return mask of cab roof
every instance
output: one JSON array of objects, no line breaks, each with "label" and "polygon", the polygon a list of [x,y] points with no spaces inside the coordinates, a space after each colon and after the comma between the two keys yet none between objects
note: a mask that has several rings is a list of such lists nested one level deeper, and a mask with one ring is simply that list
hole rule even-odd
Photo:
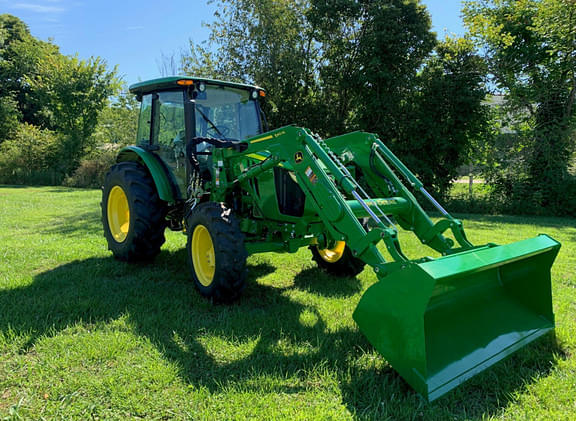
[{"label": "cab roof", "polygon": [[159,78],[141,82],[134,84],[129,87],[129,91],[134,94],[141,95],[154,91],[175,88],[182,88],[186,86],[186,83],[182,84],[178,84],[179,81],[203,82],[210,85],[226,86],[234,88],[252,90],[264,91],[265,90],[257,86],[226,81],[190,76],[172,76],[168,77]]}]

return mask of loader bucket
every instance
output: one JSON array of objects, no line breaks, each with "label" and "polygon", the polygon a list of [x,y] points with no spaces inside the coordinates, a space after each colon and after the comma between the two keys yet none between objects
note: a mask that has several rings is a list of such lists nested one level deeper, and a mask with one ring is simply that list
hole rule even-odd
[{"label": "loader bucket", "polygon": [[413,388],[430,401],[441,396],[468,379],[554,328],[554,317],[552,309],[550,269],[561,245],[545,234],[534,238],[507,245],[480,248],[440,258],[424,263],[409,262],[400,269],[382,277],[366,291],[353,314],[360,329],[372,344]]}]

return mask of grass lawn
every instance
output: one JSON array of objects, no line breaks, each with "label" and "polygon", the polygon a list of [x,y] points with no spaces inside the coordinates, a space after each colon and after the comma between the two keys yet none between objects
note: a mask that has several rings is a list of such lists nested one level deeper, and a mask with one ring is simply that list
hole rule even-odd
[{"label": "grass lawn", "polygon": [[[364,290],[376,280],[374,274],[367,269],[356,279],[333,279],[316,269],[306,249],[294,254],[265,254],[249,257],[249,283],[241,300],[233,306],[213,306],[196,293],[187,273],[183,234],[169,232],[162,252],[153,265],[132,265],[115,261],[107,250],[100,225],[100,191],[58,188],[0,187],[0,418],[33,419],[145,418],[150,419],[389,419],[444,420],[467,419],[576,419],[576,219],[463,216],[470,240],[476,243],[508,243],[546,232],[564,244],[552,272],[557,332],[541,339],[429,405],[413,392],[358,331],[351,315]],[[408,255],[430,254],[405,234],[400,237]]]},{"label": "grass lawn", "polygon": [[[453,183],[450,189],[450,196],[455,197],[462,197],[469,198],[469,183]],[[472,188],[473,192],[473,196],[476,198],[483,198],[487,197],[490,192],[490,187],[488,184],[480,183],[475,183]]]}]

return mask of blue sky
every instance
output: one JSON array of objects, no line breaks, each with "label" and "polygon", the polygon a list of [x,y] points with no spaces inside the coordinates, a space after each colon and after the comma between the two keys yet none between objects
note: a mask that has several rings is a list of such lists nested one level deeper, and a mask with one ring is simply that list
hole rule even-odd
[{"label": "blue sky", "polygon": [[[141,0],[91,0],[0,0],[0,14],[7,13],[17,16],[28,25],[33,35],[44,40],[51,38],[64,54],[77,54],[82,58],[97,56],[104,58],[110,66],[117,65],[119,72],[128,84],[160,76],[159,64],[162,54],[168,55],[187,48],[189,39],[199,42],[207,38],[208,30],[202,26],[202,22],[212,22],[215,7],[204,0],[166,0],[162,2]],[[464,33],[460,16],[461,2],[457,0],[422,0],[431,13],[434,29],[442,39],[446,32],[460,35]]]}]

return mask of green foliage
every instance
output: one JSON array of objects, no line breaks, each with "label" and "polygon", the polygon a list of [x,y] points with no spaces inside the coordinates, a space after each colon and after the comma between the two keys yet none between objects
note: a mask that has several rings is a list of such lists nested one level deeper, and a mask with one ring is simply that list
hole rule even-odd
[{"label": "green foliage", "polygon": [[473,149],[488,132],[489,110],[481,104],[486,94],[483,85],[486,67],[468,39],[449,39],[437,44],[434,34],[430,32],[430,18],[424,6],[415,1],[395,1],[361,2],[349,1],[329,2],[318,0],[313,2],[308,14],[323,53],[320,75],[322,83],[321,102],[330,105],[323,111],[327,114],[325,132],[336,134],[352,128],[378,132],[422,179],[427,184],[441,194],[445,194],[459,166],[476,157]]},{"label": "green foliage", "polygon": [[[191,45],[191,53],[183,58],[183,70],[188,73],[259,84],[268,90],[264,108],[272,128],[294,123],[310,128],[324,136],[335,135],[358,129],[376,132],[411,164],[421,176],[439,192],[445,192],[458,167],[471,157],[471,144],[485,132],[486,112],[481,105],[484,95],[482,85],[485,68],[468,41],[454,40],[440,44],[435,55],[429,56],[437,44],[426,8],[418,1],[389,0],[373,1],[339,0],[284,1],[260,0],[218,0],[217,23],[208,26],[212,30],[209,45]],[[446,125],[439,129],[439,121]]]},{"label": "green foliage", "polygon": [[61,135],[47,129],[41,129],[23,122],[19,127],[13,138],[7,140],[0,145],[0,183],[17,184],[58,184],[62,181],[64,174],[61,162],[61,148],[64,142]]},{"label": "green foliage", "polygon": [[80,60],[76,57],[70,57],[59,55],[51,55],[40,62],[37,74],[25,76],[26,82],[33,86],[36,96],[44,99],[44,106],[45,114],[49,116],[47,123],[48,127],[65,135],[67,141],[62,150],[66,173],[68,173],[77,167],[82,156],[89,152],[94,145],[94,140],[91,136],[96,127],[101,110],[107,105],[108,99],[119,87],[115,77],[115,71],[108,71],[105,62],[98,58],[92,58],[87,61]]},{"label": "green foliage", "polygon": [[477,54],[470,40],[448,38],[438,44],[434,55],[427,59],[422,70],[416,78],[416,89],[406,94],[408,100],[402,107],[403,115],[408,116],[401,123],[394,146],[398,154],[403,157],[409,167],[415,168],[425,185],[433,186],[442,197],[446,195],[453,180],[457,178],[459,166],[470,161],[476,163],[482,160],[482,146],[491,137],[490,117],[490,108],[483,103],[486,93],[483,82],[485,77],[485,64]]},{"label": "green foliage", "polygon": [[[82,157],[91,152],[99,139],[93,136],[98,120],[110,97],[118,91],[119,83],[116,77],[116,70],[108,70],[105,62],[98,57],[85,60],[60,54],[57,46],[49,42],[41,41],[31,36],[25,24],[15,17],[8,15],[0,15],[0,100],[0,143],[9,141],[9,145],[3,148],[2,159],[14,174],[24,174],[24,178],[31,177],[27,170],[37,174],[40,169],[33,166],[17,170],[14,166],[27,161],[31,150],[34,154],[40,151],[26,143],[27,139],[46,137],[48,132],[53,134],[57,156],[52,157],[50,169],[44,167],[45,162],[41,160],[35,163],[52,174],[51,179],[60,181],[65,174],[71,174],[79,164]],[[124,111],[108,116],[108,120],[114,120],[118,127],[128,117]],[[25,123],[19,134],[15,135],[18,121]],[[134,127],[132,123],[126,126],[126,131]],[[122,101],[118,101],[117,109],[122,108]],[[33,130],[29,125],[38,127]]]},{"label": "green foliage", "polygon": [[74,187],[85,187],[100,188],[103,184],[106,173],[115,162],[119,149],[123,146],[135,143],[139,112],[139,104],[133,95],[124,88],[124,92],[114,97],[111,103],[102,109],[98,117],[98,121],[93,134],[90,138],[92,148],[81,160],[78,167],[64,181],[63,185]]},{"label": "green foliage", "polygon": [[[574,148],[576,81],[576,2],[569,0],[495,0],[467,1],[464,11],[465,21],[472,34],[484,49],[494,82],[500,91],[506,95],[503,119],[512,121],[510,125],[517,134],[517,143],[512,147],[523,154],[513,179],[500,174],[502,194],[519,203],[529,200],[537,207],[551,211],[562,209],[569,213],[576,214],[576,208],[568,202],[566,187],[572,184],[573,180],[568,171],[569,165]],[[525,185],[517,186],[518,181]]]},{"label": "green foliage", "polygon": [[73,187],[96,188],[101,188],[104,183],[105,177],[111,166],[116,163],[116,158],[118,154],[120,145],[106,144],[94,150],[89,156],[82,160],[72,175],[63,181],[63,185]]},{"label": "green foliage", "polygon": [[218,10],[215,23],[208,25],[211,30],[210,42],[209,46],[191,45],[191,54],[184,57],[183,70],[190,74],[212,77],[228,80],[249,82],[259,84],[267,90],[267,100],[264,106],[271,127],[277,127],[297,121],[314,129],[318,127],[318,120],[322,118],[310,110],[314,103],[314,94],[316,87],[314,68],[317,64],[317,51],[310,26],[304,17],[305,2],[286,0],[216,0]]},{"label": "green foliage", "polygon": [[12,138],[16,132],[18,128],[21,115],[16,101],[11,96],[0,97],[0,144],[6,139]]},{"label": "green foliage", "polygon": [[24,82],[32,86],[37,97],[44,98],[45,115],[49,115],[48,126],[65,134],[79,137],[82,141],[86,141],[92,133],[97,123],[98,114],[107,103],[108,99],[119,87],[114,77],[115,71],[109,72],[104,61],[99,58],[91,58],[87,61],[72,57],[60,55],[50,55],[40,62],[34,74],[24,74]]},{"label": "green foliage", "polygon": [[348,130],[358,128],[379,133],[387,138],[394,138],[398,133],[398,127],[403,125],[403,106],[406,102],[406,97],[414,87],[414,80],[418,70],[435,45],[435,36],[430,31],[430,18],[425,8],[417,1],[364,1],[344,0],[338,1],[314,0],[305,12],[313,31],[320,55],[317,62],[321,90],[318,94],[318,102],[323,106],[318,110],[323,116],[321,132],[328,134],[340,134]]},{"label": "green foliage", "polygon": [[0,18],[0,27],[9,35],[5,37],[5,41],[0,49],[0,96],[14,98],[17,103],[20,116],[23,121],[46,128],[50,128],[48,123],[49,111],[45,109],[46,98],[38,95],[35,91],[34,86],[27,82],[25,78],[38,73],[39,67],[43,61],[55,55],[59,55],[58,47],[48,42],[41,41],[31,36],[25,24],[15,17],[3,14]]},{"label": "green foliage", "polygon": [[399,137],[410,118],[405,107],[417,84],[416,80],[417,72],[432,51],[436,43],[435,35],[430,32],[431,20],[426,8],[417,1],[393,1],[366,2],[366,6],[361,15],[364,19],[358,50],[357,73],[350,81],[355,87],[355,104],[358,109],[358,123],[362,129],[377,132],[390,140]]},{"label": "green foliage", "polygon": [[133,95],[124,90],[124,92],[116,97],[109,105],[103,108],[98,117],[98,123],[93,134],[94,144],[99,145],[110,143],[121,145],[135,144],[139,113],[139,104]]},{"label": "green foliage", "polygon": [[19,19],[14,16],[7,14],[2,14],[0,17],[0,50],[4,50],[15,41],[21,41],[30,37],[30,33],[28,27]]}]

